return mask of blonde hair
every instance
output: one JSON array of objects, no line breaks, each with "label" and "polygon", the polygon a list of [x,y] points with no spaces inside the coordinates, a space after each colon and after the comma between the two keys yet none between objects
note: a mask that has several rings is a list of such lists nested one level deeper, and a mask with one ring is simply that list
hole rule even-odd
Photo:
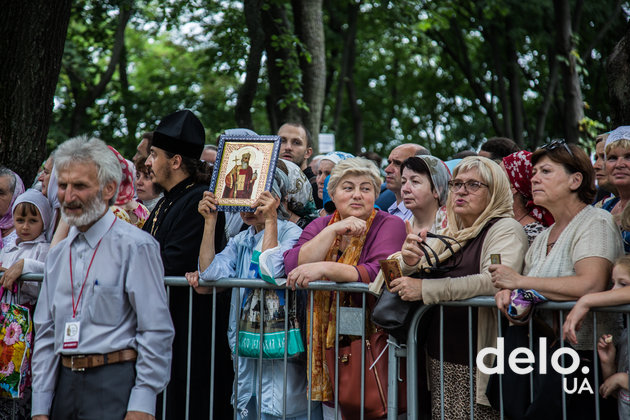
[{"label": "blonde hair", "polygon": [[630,149],[630,139],[627,139],[623,138],[618,140],[617,140],[610,143],[605,146],[605,150],[604,150],[606,157],[610,153],[613,148],[618,148],[618,147],[626,149]]},{"label": "blonde hair", "polygon": [[456,179],[459,173],[466,172],[473,169],[477,171],[483,183],[488,185],[488,204],[472,227],[464,228],[460,217],[453,210],[453,194],[450,192],[447,200],[447,220],[449,221],[448,230],[453,234],[462,231],[469,231],[474,234],[470,237],[475,237],[480,229],[485,225],[486,221],[493,217],[512,217],[513,213],[513,200],[509,180],[504,170],[494,160],[479,156],[470,156],[465,158],[455,167],[451,179]]},{"label": "blonde hair", "polygon": [[615,262],[613,266],[614,267],[619,266],[623,268],[629,273],[630,273],[630,255],[626,255],[619,257]]},{"label": "blonde hair", "polygon": [[614,217],[616,218],[615,222],[618,222],[623,230],[626,231],[630,231],[630,206],[626,205],[624,209],[620,215]]},{"label": "blonde hair", "polygon": [[380,193],[380,188],[381,182],[379,170],[374,163],[362,157],[356,157],[343,160],[335,165],[331,172],[328,184],[328,193],[332,198],[337,187],[344,178],[348,176],[364,176],[368,177],[374,186],[375,198],[377,198]]}]

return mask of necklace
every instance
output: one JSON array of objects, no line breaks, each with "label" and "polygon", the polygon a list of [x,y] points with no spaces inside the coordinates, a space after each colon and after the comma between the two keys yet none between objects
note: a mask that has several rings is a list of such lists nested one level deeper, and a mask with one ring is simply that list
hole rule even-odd
[{"label": "necklace", "polygon": [[[161,201],[155,213],[155,215],[152,221],[151,234],[154,238],[157,231],[159,226],[157,222],[164,203],[169,199],[164,196],[164,200]],[[174,203],[177,199],[173,196],[168,205],[164,210],[164,214],[166,214],[170,208]],[[192,187],[195,183],[193,182],[185,186],[184,191],[185,191]]]},{"label": "necklace", "polygon": [[517,219],[518,222],[522,222],[520,221],[522,220],[530,214],[526,212],[524,215]]}]

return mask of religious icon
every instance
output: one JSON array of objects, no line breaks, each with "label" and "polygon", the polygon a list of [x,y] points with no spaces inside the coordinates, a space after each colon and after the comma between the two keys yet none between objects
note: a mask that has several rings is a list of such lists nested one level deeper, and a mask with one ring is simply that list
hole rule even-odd
[{"label": "religious icon", "polygon": [[251,153],[246,152],[241,155],[241,160],[238,164],[238,158],[234,158],[234,164],[226,176],[225,181],[225,187],[223,191],[223,198],[242,198],[246,199],[251,198],[254,184],[258,176],[257,171],[253,170],[249,163],[251,159]]},{"label": "religious icon", "polygon": [[271,190],[280,146],[280,136],[232,136],[222,135],[219,140],[217,158],[214,168],[210,188],[219,200],[218,210],[234,212],[241,211],[255,211],[250,206],[262,192]]},{"label": "religious icon", "polygon": [[391,290],[390,284],[394,279],[402,277],[402,274],[399,262],[395,259],[387,259],[383,260],[378,260],[384,277],[387,290]]}]

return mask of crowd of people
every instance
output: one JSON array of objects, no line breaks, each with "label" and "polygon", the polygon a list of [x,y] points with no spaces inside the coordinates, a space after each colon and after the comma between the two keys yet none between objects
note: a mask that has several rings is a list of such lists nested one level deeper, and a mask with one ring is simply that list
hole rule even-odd
[{"label": "crowd of people", "polygon": [[[309,298],[304,290],[313,281],[362,282],[378,295],[386,287],[402,301],[429,304],[493,295],[504,320],[491,308],[444,307],[443,317],[429,316],[419,332],[423,353],[419,370],[424,417],[467,418],[499,418],[499,412],[486,395],[490,375],[469,369],[469,339],[475,351],[497,345],[497,330],[537,320],[572,344],[589,369],[574,376],[587,379],[599,372],[598,407],[604,418],[630,418],[627,330],[615,315],[600,315],[594,324],[590,308],[630,303],[630,227],[630,126],[622,126],[596,139],[594,161],[578,146],[556,139],[530,153],[508,138],[491,138],[476,152],[470,151],[443,161],[421,145],[409,143],[393,148],[384,166],[379,155],[354,156],[341,150],[314,157],[310,132],[299,122],[287,122],[276,132],[282,142],[271,188],[252,198],[250,211],[219,212],[220,198],[239,198],[237,188],[250,157],[228,175],[233,193],[215,194],[208,186],[218,147],[206,144],[205,128],[193,113],[185,109],[164,117],[153,131],[144,134],[131,161],[99,139],[78,136],[63,143],[48,158],[30,189],[14,171],[0,165],[0,265],[3,302],[16,302],[33,310],[34,340],[32,384],[20,401],[0,400],[0,418],[16,408],[18,418],[48,419],[89,418],[150,419],[155,418],[221,418],[260,419],[335,419],[334,369],[325,356],[337,340],[337,300],[344,306],[362,306],[355,293],[315,290]],[[245,307],[260,297],[244,286],[227,291],[200,285],[200,280],[212,281],[224,278],[262,279],[287,288],[266,291],[266,298],[292,308],[301,327],[307,357],[259,360],[241,355],[239,328]],[[596,395],[573,397],[567,418],[593,418]],[[557,313],[534,309],[544,301],[578,301],[561,324]],[[402,274],[385,285],[380,263],[384,259],[396,261]],[[192,288],[172,287],[166,295],[164,276],[184,276]],[[377,299],[368,299],[366,336],[382,329],[368,317]],[[44,274],[43,284],[19,279],[27,273]],[[213,413],[209,413],[210,371],[214,375]],[[257,135],[248,129],[231,129],[227,135]],[[258,182],[250,173],[245,182]],[[188,383],[189,365],[195,372]],[[595,348],[602,366],[592,356]]]}]

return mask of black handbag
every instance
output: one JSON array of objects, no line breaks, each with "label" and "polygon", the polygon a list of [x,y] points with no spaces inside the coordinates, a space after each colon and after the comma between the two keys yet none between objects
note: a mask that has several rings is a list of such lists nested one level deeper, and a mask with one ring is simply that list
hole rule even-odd
[{"label": "black handbag", "polygon": [[[390,292],[385,286],[372,311],[372,321],[377,325],[386,330],[400,342],[406,342],[407,334],[407,330],[413,316],[418,308],[423,305],[422,301],[403,301],[398,294]],[[438,261],[438,254],[425,242],[419,243],[420,248],[423,252],[428,265],[421,270],[410,276],[416,278],[438,278],[446,276],[448,272],[457,266],[461,260],[461,253],[457,252],[462,248],[459,242],[453,238],[428,232],[427,237],[437,239],[444,243],[446,247],[451,253],[451,257],[447,259],[442,263]],[[452,248],[454,244],[460,245],[457,251]]]}]

